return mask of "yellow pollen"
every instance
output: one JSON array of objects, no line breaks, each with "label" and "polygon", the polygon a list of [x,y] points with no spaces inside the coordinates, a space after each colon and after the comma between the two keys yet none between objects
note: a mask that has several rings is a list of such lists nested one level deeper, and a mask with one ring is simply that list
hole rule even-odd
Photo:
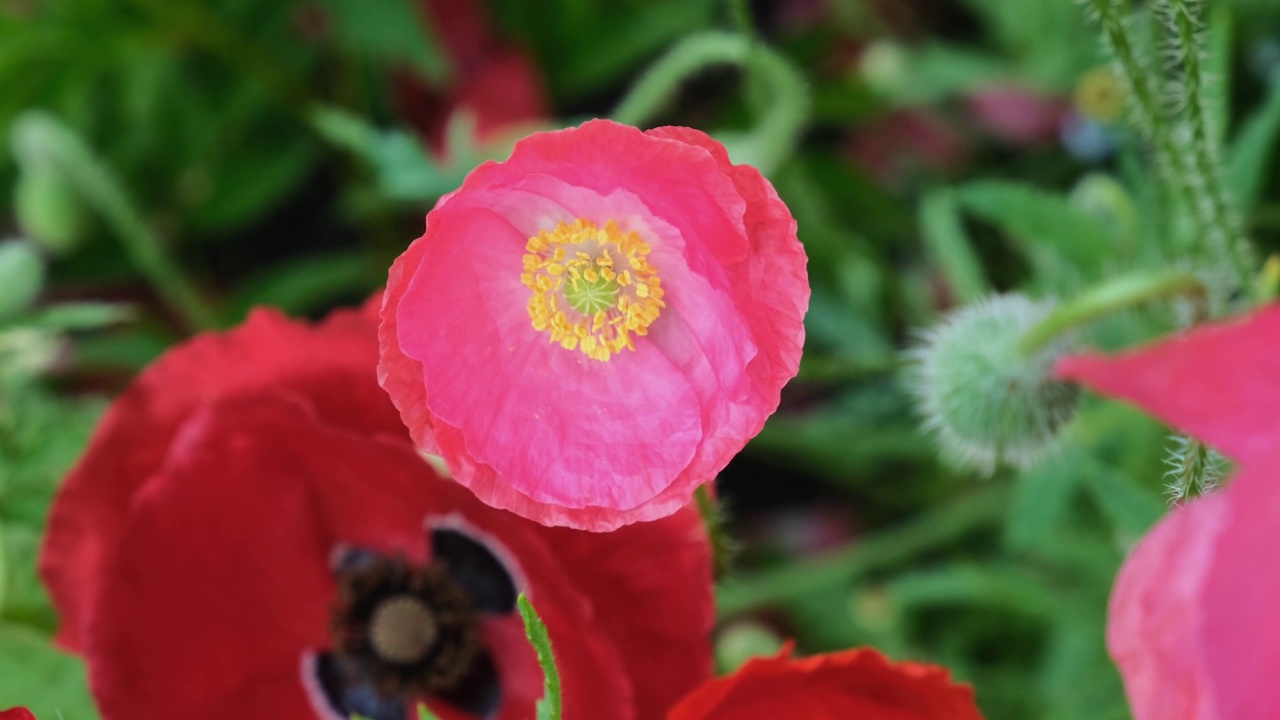
[{"label": "yellow pollen", "polygon": [[527,311],[535,330],[548,332],[550,341],[568,350],[576,349],[594,360],[605,361],[624,350],[635,350],[633,336],[644,336],[665,305],[659,276],[647,258],[652,249],[635,231],[623,232],[612,219],[601,227],[588,220],[576,219],[529,238],[523,258],[522,283],[532,291]]}]

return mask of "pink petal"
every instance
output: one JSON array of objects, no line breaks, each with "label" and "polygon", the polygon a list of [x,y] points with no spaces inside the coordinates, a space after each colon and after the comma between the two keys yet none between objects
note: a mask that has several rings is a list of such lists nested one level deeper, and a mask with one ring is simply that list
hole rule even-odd
[{"label": "pink petal", "polygon": [[1215,718],[1222,720],[1274,720],[1280,711],[1277,702],[1276,671],[1280,666],[1280,566],[1275,559],[1280,541],[1280,445],[1275,447],[1268,461],[1244,467],[1226,491],[1231,512],[1224,521],[1215,547],[1215,560],[1203,584],[1200,620],[1198,626],[1199,656],[1211,694]]},{"label": "pink petal", "polygon": [[1169,514],[1148,533],[1126,560],[1115,582],[1108,613],[1107,646],[1124,679],[1126,691],[1136,720],[1211,720],[1202,672],[1203,661],[1197,645],[1196,628],[1203,611],[1199,597],[1216,556],[1215,545],[1230,513],[1226,498],[1221,494],[1203,497]]},{"label": "pink petal", "polygon": [[1228,322],[1196,328],[1181,335],[1112,357],[1090,353],[1063,359],[1054,370],[1059,377],[1084,383],[1104,395],[1129,400],[1163,420],[1211,444],[1233,458],[1245,462],[1267,456],[1280,444],[1280,339],[1280,306],[1272,306]]}]

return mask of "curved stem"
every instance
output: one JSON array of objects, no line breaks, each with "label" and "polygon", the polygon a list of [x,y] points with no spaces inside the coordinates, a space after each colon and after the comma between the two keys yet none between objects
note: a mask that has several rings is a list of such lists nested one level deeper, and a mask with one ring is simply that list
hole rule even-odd
[{"label": "curved stem", "polygon": [[1148,273],[1126,276],[1090,289],[1070,302],[1059,307],[1041,322],[1029,330],[1020,343],[1019,348],[1025,354],[1034,353],[1065,332],[1110,314],[1152,301],[1178,297],[1187,297],[1197,304],[1196,315],[1207,314],[1208,288],[1198,276],[1182,272]]},{"label": "curved stem", "polygon": [[639,125],[654,116],[677,92],[682,81],[708,66],[723,64],[756,67],[773,97],[748,138],[752,161],[766,173],[776,167],[791,154],[800,130],[808,118],[809,94],[802,76],[783,58],[763,44],[753,44],[750,39],[734,33],[713,31],[690,36],[679,43],[645,72],[613,112],[613,119],[624,124]]}]

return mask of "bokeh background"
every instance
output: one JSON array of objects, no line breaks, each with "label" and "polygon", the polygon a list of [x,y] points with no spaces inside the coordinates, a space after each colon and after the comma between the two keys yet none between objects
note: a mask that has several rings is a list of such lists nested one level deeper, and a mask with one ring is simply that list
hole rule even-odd
[{"label": "bokeh background", "polygon": [[[372,0],[0,0],[0,239],[0,358],[0,699],[34,689],[69,720],[95,717],[80,664],[47,646],[56,620],[34,575],[34,558],[51,493],[80,451],[105,402],[153,357],[199,330],[232,326],[259,303],[311,318],[362,300],[383,283],[387,266],[421,231],[425,212],[480,161],[503,157],[522,134],[618,114],[640,125],[687,124],[722,137],[739,160],[759,160],[798,220],[814,286],[805,359],[776,416],[719,480],[734,552],[720,583],[719,659],[725,670],[792,637],[803,653],[870,644],[896,657],[940,662],[974,686],[990,719],[1126,719],[1122,689],[1102,644],[1108,590],[1124,551],[1168,506],[1162,490],[1168,432],[1131,409],[1087,398],[1056,448],[1033,469],[984,476],[943,461],[913,408],[902,370],[912,338],[949,308],[993,291],[1064,297],[1135,268],[1178,266],[1189,234],[1124,116],[1125,97],[1082,6],[1067,0]],[[1276,143],[1280,127],[1280,4],[1270,0],[1211,2],[1206,31],[1209,106],[1225,144],[1226,177],[1261,248],[1276,248],[1280,230]],[[656,98],[631,92],[655,61],[712,31],[770,48],[744,63],[708,63]],[[1125,313],[1096,327],[1086,342],[1116,348],[1173,328],[1177,307]]]}]

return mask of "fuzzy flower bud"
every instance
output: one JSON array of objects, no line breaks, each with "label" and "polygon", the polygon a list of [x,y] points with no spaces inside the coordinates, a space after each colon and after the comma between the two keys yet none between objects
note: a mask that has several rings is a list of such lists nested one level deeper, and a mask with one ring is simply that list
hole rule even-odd
[{"label": "fuzzy flower bud", "polygon": [[1061,427],[1071,418],[1079,395],[1076,387],[1054,380],[1049,374],[1054,360],[1070,348],[1061,340],[1028,354],[1019,347],[1023,336],[1053,310],[1050,303],[1033,301],[1022,295],[1011,294],[993,297],[954,311],[922,336],[920,344],[909,353],[913,363],[908,373],[909,386],[926,427],[937,434],[945,457],[988,474],[1003,462],[1026,468],[1049,448]]}]

